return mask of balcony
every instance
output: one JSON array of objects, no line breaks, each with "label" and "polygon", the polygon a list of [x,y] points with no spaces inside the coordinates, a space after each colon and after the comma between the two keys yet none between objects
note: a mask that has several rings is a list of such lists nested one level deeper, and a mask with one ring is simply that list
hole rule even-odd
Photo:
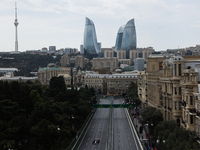
[{"label": "balcony", "polygon": [[196,110],[194,109],[189,109],[189,114],[192,115],[197,115]]},{"label": "balcony", "polygon": [[172,96],[172,94],[168,93],[167,92],[167,96]]}]

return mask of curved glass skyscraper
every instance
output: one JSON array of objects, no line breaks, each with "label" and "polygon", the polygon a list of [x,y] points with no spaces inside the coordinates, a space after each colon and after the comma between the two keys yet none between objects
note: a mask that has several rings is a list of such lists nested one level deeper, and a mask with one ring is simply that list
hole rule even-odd
[{"label": "curved glass skyscraper", "polygon": [[83,47],[87,54],[98,54],[100,52],[100,48],[97,42],[97,40],[95,28],[93,21],[86,17],[85,27],[84,34],[84,40]]},{"label": "curved glass skyscraper", "polygon": [[116,40],[115,49],[115,51],[122,49],[121,48],[122,41],[123,33],[125,25],[124,25],[119,28]]},{"label": "curved glass skyscraper", "polygon": [[136,49],[136,32],[135,28],[134,19],[130,19],[132,20],[128,21],[126,25],[119,28],[118,32],[115,46],[115,50],[121,50],[119,49],[128,50]]}]

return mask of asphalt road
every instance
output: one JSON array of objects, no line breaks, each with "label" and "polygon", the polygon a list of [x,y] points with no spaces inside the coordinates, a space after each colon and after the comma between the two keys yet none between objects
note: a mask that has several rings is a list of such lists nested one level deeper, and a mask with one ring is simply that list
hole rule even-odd
[{"label": "asphalt road", "polygon": [[[109,116],[109,108],[98,108],[95,113],[86,133],[84,138],[81,142],[81,144],[78,148],[78,150],[105,150],[105,149],[107,145],[108,134]],[[110,104],[112,100],[102,99],[101,98],[100,104]],[[98,139],[99,137],[100,143],[97,145],[93,145],[92,142],[96,139]]]},{"label": "asphalt road", "polygon": [[[108,140],[109,133],[110,115],[110,108],[98,108],[95,113],[87,130],[78,148],[78,150],[108,150]],[[135,141],[136,138],[131,128],[127,118],[126,111],[124,108],[114,108],[113,111],[112,116],[113,120],[113,134],[112,132],[113,138],[112,142],[113,144],[113,150],[141,150],[137,148],[138,146]],[[115,100],[101,99],[100,104],[108,104],[112,103],[115,104],[122,104],[122,100]],[[93,145],[92,143],[95,139],[99,139],[100,143],[97,145]]]},{"label": "asphalt road", "polygon": [[[138,145],[135,141],[136,138],[132,130],[131,129],[126,115],[125,108],[114,108],[113,111],[113,134],[114,132],[113,141],[113,149],[116,150],[139,150]],[[114,103],[112,104],[120,104],[123,102],[120,100],[114,100]]]}]

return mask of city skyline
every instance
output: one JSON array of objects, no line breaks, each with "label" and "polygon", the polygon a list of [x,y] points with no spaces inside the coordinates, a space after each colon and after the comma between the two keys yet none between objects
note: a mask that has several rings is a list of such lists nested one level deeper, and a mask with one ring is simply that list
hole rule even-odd
[{"label": "city skyline", "polygon": [[[98,0],[94,2],[90,0],[83,1],[79,0],[75,1],[65,0],[59,2],[55,1],[48,1],[42,0],[38,1],[22,0],[20,1],[16,1],[18,6],[18,21],[20,22],[20,26],[18,27],[19,51],[31,50],[35,50],[54,45],[59,49],[67,47],[79,48],[83,41],[85,18],[86,16],[95,22],[96,33],[98,41],[101,42],[103,48],[107,47],[109,48],[115,45],[116,39],[116,34],[120,26],[132,18],[134,18],[135,22],[137,37],[137,47],[147,47],[152,46],[156,51],[170,49],[183,48],[200,44],[199,40],[200,38],[200,16],[198,15],[200,11],[198,7],[200,3],[198,0],[194,0],[192,3],[186,0],[181,1],[179,0],[175,1],[171,0],[152,0],[134,1],[126,0],[122,2],[115,0],[105,1],[107,0]],[[0,17],[1,23],[0,34],[1,32],[0,41],[0,51],[8,52],[15,50],[15,29],[13,26],[15,1],[11,0],[1,0],[0,5]]]}]

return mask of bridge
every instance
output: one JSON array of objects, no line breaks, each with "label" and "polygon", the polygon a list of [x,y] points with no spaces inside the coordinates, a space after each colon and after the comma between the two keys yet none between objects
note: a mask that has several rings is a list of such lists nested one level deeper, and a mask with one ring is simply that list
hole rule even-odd
[{"label": "bridge", "polygon": [[96,104],[92,106],[95,108],[133,108],[136,106],[133,104]]}]

